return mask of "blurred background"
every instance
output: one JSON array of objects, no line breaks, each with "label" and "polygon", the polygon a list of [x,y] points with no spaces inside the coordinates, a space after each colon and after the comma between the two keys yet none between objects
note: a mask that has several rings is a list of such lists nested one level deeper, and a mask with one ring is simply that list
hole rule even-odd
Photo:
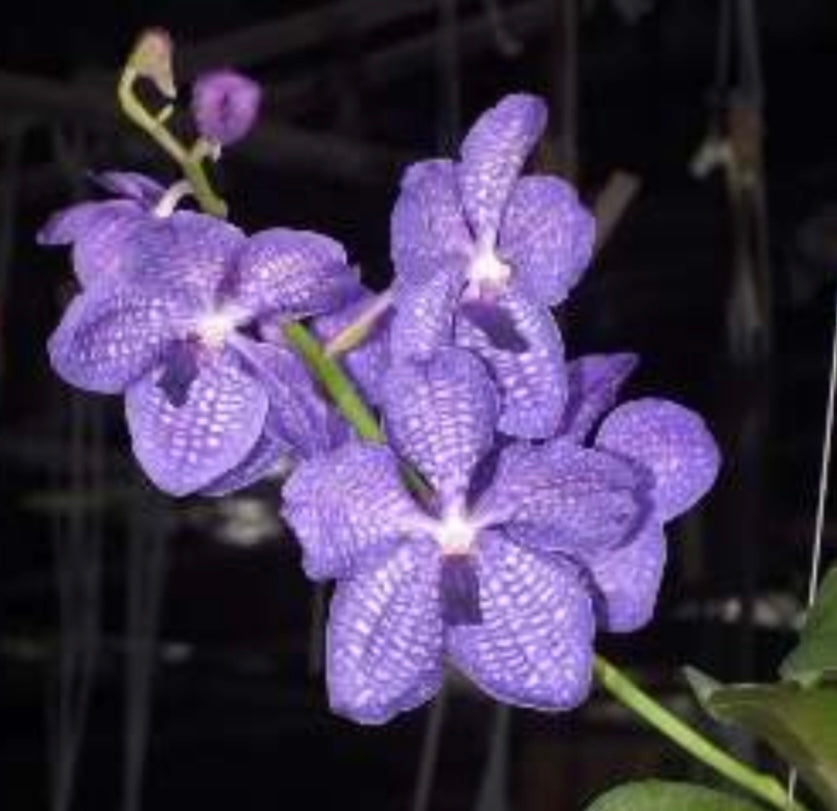
[{"label": "blurred background", "polygon": [[[172,31],[181,86],[204,67],[236,66],[265,84],[265,113],[257,131],[227,154],[218,178],[238,223],[251,230],[277,224],[311,228],[340,238],[378,290],[388,284],[388,217],[403,166],[419,157],[450,153],[479,111],[513,89],[541,93],[551,107],[550,129],[534,163],[575,180],[600,221],[597,260],[559,315],[571,355],[632,349],[644,359],[626,394],[669,396],[703,412],[723,447],[722,479],[701,508],[671,528],[671,562],[656,623],[638,635],[600,638],[600,647],[686,715],[696,714],[677,668],[691,662],[722,679],[770,679],[801,618],[809,573],[835,302],[833,277],[837,266],[837,120],[830,117],[837,62],[837,6],[830,0],[172,0],[79,1],[59,8],[35,3],[4,11],[0,43],[0,807],[11,811],[192,808],[258,811],[280,807],[506,811],[576,810],[611,785],[636,775],[696,776],[690,765],[600,693],[578,712],[559,716],[502,710],[454,680],[435,704],[379,729],[358,728],[329,714],[320,669],[324,596],[304,581],[294,543],[277,521],[275,486],[216,501],[164,499],[150,490],[129,455],[119,400],[76,394],[51,375],[43,348],[73,287],[66,253],[36,248],[33,235],[52,210],[93,193],[84,175],[91,169],[138,169],[170,181],[174,172],[117,113],[114,92],[118,69],[140,28],[159,24]],[[825,560],[834,559],[837,530],[833,517],[825,525]],[[744,739],[726,740],[742,756],[763,757]]]}]

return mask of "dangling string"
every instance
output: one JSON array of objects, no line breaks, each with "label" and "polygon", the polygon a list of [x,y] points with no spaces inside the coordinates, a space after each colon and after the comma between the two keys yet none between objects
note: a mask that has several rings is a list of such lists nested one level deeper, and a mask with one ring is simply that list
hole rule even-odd
[{"label": "dangling string", "polygon": [[[832,327],[832,344],[827,399],[825,415],[816,512],[809,575],[807,597],[807,605],[809,609],[815,601],[820,577],[825,516],[828,493],[835,406],[835,389],[837,389],[837,293],[835,296],[834,317]],[[789,775],[787,791],[789,801],[794,801],[798,774],[796,769],[792,769]]]},{"label": "dangling string", "polygon": [[816,600],[821,564],[825,514],[828,492],[831,455],[831,447],[835,406],[835,381],[837,377],[837,296],[835,296],[835,318],[833,327],[832,350],[822,452],[813,545],[809,577],[807,601],[809,608]]}]

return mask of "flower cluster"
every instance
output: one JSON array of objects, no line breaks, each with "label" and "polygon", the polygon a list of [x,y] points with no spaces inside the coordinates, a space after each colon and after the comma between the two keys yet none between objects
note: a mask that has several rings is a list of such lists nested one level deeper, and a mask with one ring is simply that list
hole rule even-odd
[{"label": "flower cluster", "polygon": [[[313,335],[326,339],[367,313],[370,299],[339,244],[316,233],[275,228],[248,236],[222,220],[178,208],[177,193],[128,172],[99,175],[99,183],[116,198],[78,205],[56,215],[39,234],[42,244],[70,244],[80,290],[48,344],[52,366],[72,386],[123,396],[136,459],[156,485],[172,495],[229,493],[290,464],[293,470],[282,488],[281,511],[302,545],[304,570],[313,580],[336,580],[327,633],[327,681],[332,709],[361,723],[379,724],[426,701],[438,690],[448,664],[502,702],[548,710],[568,710],[584,700],[590,689],[595,631],[629,632],[646,624],[652,616],[666,556],[665,524],[697,502],[713,483],[720,462],[717,449],[700,416],[670,401],[646,398],[617,405],[619,390],[637,363],[633,354],[591,355],[568,361],[550,307],[563,302],[591,260],[594,221],[569,185],[554,177],[521,174],[546,122],[545,106],[536,96],[510,95],[480,117],[463,141],[459,160],[423,160],[406,170],[392,216],[393,310],[344,358],[345,368],[380,416],[386,443],[362,439],[330,401],[277,326],[310,318]],[[195,88],[194,107],[203,134],[221,143],[234,141],[250,126],[259,97],[252,87],[225,74]]]}]

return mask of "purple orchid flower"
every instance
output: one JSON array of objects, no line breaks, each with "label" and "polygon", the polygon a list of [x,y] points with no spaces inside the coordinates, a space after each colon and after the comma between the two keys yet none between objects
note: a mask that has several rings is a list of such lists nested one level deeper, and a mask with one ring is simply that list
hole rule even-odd
[{"label": "purple orchid flower", "polygon": [[247,237],[236,227],[206,215],[177,212],[137,231],[132,242],[128,269],[118,280],[103,280],[88,287],[73,300],[48,345],[55,372],[72,385],[99,393],[125,393],[127,418],[135,454],[146,473],[161,490],[180,496],[199,491],[221,494],[249,483],[268,470],[289,447],[303,452],[333,444],[333,425],[299,362],[289,352],[252,339],[246,332],[253,324],[271,317],[279,322],[331,311],[356,292],[357,282],[340,244],[316,233],[275,228]]},{"label": "purple orchid flower", "polygon": [[[391,447],[352,441],[298,466],[284,487],[284,514],[303,546],[305,572],[314,579],[338,578],[330,613],[327,640],[327,677],[332,709],[362,723],[379,724],[426,701],[439,689],[445,657],[486,692],[503,701],[550,711],[577,706],[589,693],[595,625],[593,599],[583,566],[576,562],[624,542],[647,508],[647,477],[618,456],[559,439],[541,446],[515,441],[497,452],[498,395],[482,361],[462,349],[442,349],[428,362],[402,362],[391,369],[383,389],[385,428]],[[403,484],[400,465],[411,464],[434,489],[432,499],[418,497]]]},{"label": "purple orchid flower", "polygon": [[430,160],[414,164],[405,174],[392,219],[392,254],[397,276],[395,289],[397,313],[393,327],[394,356],[426,359],[441,345],[452,342],[477,352],[489,366],[501,392],[500,431],[524,438],[543,438],[556,432],[567,394],[563,347],[560,334],[548,308],[562,301],[580,277],[591,256],[595,223],[570,185],[557,178],[539,175],[519,176],[525,160],[542,133],[546,119],[546,106],[536,96],[509,95],[478,119],[462,143],[460,161]]},{"label": "purple orchid flower", "polygon": [[92,175],[93,181],[114,195],[115,199],[79,203],[61,210],[54,214],[37,234],[36,239],[39,245],[71,245],[73,267],[77,278],[84,287],[101,278],[115,278],[124,268],[129,246],[138,228],[150,221],[153,210],[165,194],[165,189],[152,179],[139,173],[115,171],[110,171]]},{"label": "purple orchid flower", "polygon": [[254,81],[232,70],[225,69],[210,71],[198,77],[193,87],[192,98],[192,111],[198,130],[203,137],[222,146],[230,145],[242,139],[252,128],[257,118],[262,94],[260,86]]},{"label": "purple orchid flower", "polygon": [[[636,366],[638,358],[629,352],[609,355],[587,355],[568,364],[569,396],[559,435],[615,455],[635,465],[638,471],[643,471],[649,482],[649,507],[636,531],[621,545],[607,550],[598,550],[584,558],[598,592],[596,605],[599,622],[604,629],[615,632],[631,632],[651,621],[659,590],[667,556],[664,524],[689,509],[712,487],[720,466],[720,455],[714,440],[699,415],[674,402],[653,398],[628,401],[611,411],[621,386]],[[591,441],[592,430],[603,419],[595,436]]]}]

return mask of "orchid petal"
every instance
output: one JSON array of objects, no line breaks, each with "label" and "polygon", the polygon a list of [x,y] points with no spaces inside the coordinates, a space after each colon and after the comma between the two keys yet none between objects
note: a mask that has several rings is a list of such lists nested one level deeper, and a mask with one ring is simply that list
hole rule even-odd
[{"label": "orchid petal", "polygon": [[430,362],[404,362],[391,368],[383,387],[383,407],[386,433],[397,453],[415,465],[443,496],[464,495],[474,467],[493,444],[497,410],[495,390],[482,363],[469,353],[454,349],[440,350]]},{"label": "orchid petal", "polygon": [[619,353],[607,355],[586,355],[569,362],[567,366],[568,386],[568,397],[558,434],[572,439],[580,443],[584,442],[595,425],[615,404],[619,390],[638,364],[638,356],[632,353]]},{"label": "orchid petal", "polygon": [[284,486],[282,514],[294,531],[303,549],[303,567],[310,578],[317,580],[352,575],[371,554],[392,547],[398,539],[410,533],[417,523],[418,509],[402,483],[397,461],[390,450],[383,446],[350,441],[334,451],[313,457],[296,468]]},{"label": "orchid petal", "polygon": [[412,165],[406,172],[401,184],[401,191],[393,210],[391,224],[392,258],[396,272],[402,281],[409,284],[420,284],[428,281],[428,276],[436,266],[454,259],[466,259],[473,249],[473,240],[464,217],[454,164],[449,160],[427,160]]},{"label": "orchid petal", "polygon": [[458,265],[443,265],[437,267],[427,283],[419,286],[397,286],[395,294],[395,314],[393,319],[390,349],[393,359],[429,359],[438,349],[452,341],[454,314],[464,283],[462,268]]},{"label": "orchid petal", "polygon": [[253,341],[237,334],[233,340],[232,344],[251,373],[265,387],[274,415],[270,425],[303,457],[329,449],[333,446],[332,426],[327,416],[330,409],[315,389],[305,365],[291,351],[271,344]]},{"label": "orchid petal", "polygon": [[477,557],[482,624],[453,626],[447,630],[447,647],[454,664],[487,693],[499,700],[519,706],[548,710],[568,710],[583,702],[590,690],[592,673],[594,622],[590,599],[578,572],[569,564],[536,555],[506,540],[499,533],[487,532],[480,536]]},{"label": "orchid petal", "polygon": [[652,495],[658,514],[664,522],[686,511],[708,491],[714,482],[720,466],[719,450],[711,434],[700,416],[676,403],[659,399],[648,398],[628,402],[620,406],[607,417],[599,429],[596,445],[647,466],[653,472],[654,484]]},{"label": "orchid petal", "polygon": [[571,185],[555,177],[530,176],[519,179],[512,190],[499,233],[499,253],[514,269],[532,296],[544,306],[553,306],[563,301],[579,280],[591,259],[595,230],[595,222],[591,214],[580,204],[575,190]]},{"label": "orchid petal", "polygon": [[358,284],[356,272],[349,268],[344,250],[336,241],[317,233],[281,228],[273,228],[251,236],[239,255],[234,272],[225,286],[224,292],[238,305],[258,316],[279,316],[296,319],[332,311],[354,298]]},{"label": "orchid petal", "polygon": [[221,497],[245,489],[271,474],[283,469],[295,456],[293,447],[274,429],[270,427],[276,416],[276,412],[269,409],[265,424],[265,428],[250,452],[238,465],[199,491],[201,495],[212,497]]},{"label": "orchid petal", "polygon": [[183,496],[204,488],[241,463],[251,451],[262,433],[268,408],[268,399],[263,386],[241,368],[235,353],[228,349],[216,356],[202,360],[199,374],[190,387],[187,401],[180,407],[173,406],[159,386],[156,372],[147,375],[129,388],[126,394],[126,412],[134,453],[148,476],[159,489],[176,496]]},{"label": "orchid petal", "polygon": [[58,212],[38,231],[37,240],[40,245],[73,244],[73,267],[76,277],[82,285],[88,286],[102,279],[116,279],[125,267],[131,239],[139,227],[148,219],[148,215],[133,201],[117,200],[105,202],[79,204]]},{"label": "orchid petal", "polygon": [[544,446],[532,447],[518,443],[503,450],[500,454],[492,483],[478,502],[474,512],[484,520],[504,525],[516,540],[540,551],[560,551],[584,558],[624,541],[647,511],[642,478],[631,464],[609,454],[581,448],[568,442],[556,441]]},{"label": "orchid petal", "polygon": [[544,130],[547,114],[545,105],[538,97],[524,94],[514,94],[505,97],[501,102],[481,115],[464,139],[461,149],[461,162],[457,168],[463,203],[470,226],[477,238],[494,238],[498,231],[506,204],[525,161]]},{"label": "orchid petal", "polygon": [[519,290],[511,286],[497,296],[496,306],[503,308],[510,317],[516,331],[528,347],[522,352],[509,351],[497,347],[486,333],[467,318],[457,318],[455,322],[456,344],[477,353],[487,364],[501,393],[501,413],[498,426],[499,430],[510,435],[525,438],[543,438],[554,434],[558,426],[567,396],[567,385],[563,345],[559,331],[549,311],[537,306]]},{"label": "orchid petal", "polygon": [[245,236],[238,228],[218,218],[189,211],[177,211],[167,217],[151,217],[135,235],[128,269],[132,279],[142,283],[178,288],[188,292],[205,304],[214,304],[217,289],[228,272],[238,248],[244,244]]},{"label": "orchid petal", "polygon": [[402,545],[355,577],[338,584],[331,605],[327,633],[327,656],[326,669],[330,703],[333,711],[362,724],[381,724],[428,701],[440,689],[443,672],[442,663],[443,630],[438,601],[438,553],[429,542],[415,542]]},{"label": "orchid petal", "polygon": [[73,299],[48,343],[51,366],[65,381],[79,388],[100,393],[120,393],[131,383],[147,372],[159,359],[166,344],[178,335],[178,330],[191,312],[188,302],[173,294],[165,295],[131,286],[102,284],[93,287]]},{"label": "orchid petal", "polygon": [[667,549],[666,542],[659,520],[652,516],[638,533],[626,544],[607,551],[595,558],[590,567],[591,579],[597,591],[596,609],[599,621],[603,628],[609,631],[623,633],[635,631],[647,624],[652,618],[665,566]]}]

